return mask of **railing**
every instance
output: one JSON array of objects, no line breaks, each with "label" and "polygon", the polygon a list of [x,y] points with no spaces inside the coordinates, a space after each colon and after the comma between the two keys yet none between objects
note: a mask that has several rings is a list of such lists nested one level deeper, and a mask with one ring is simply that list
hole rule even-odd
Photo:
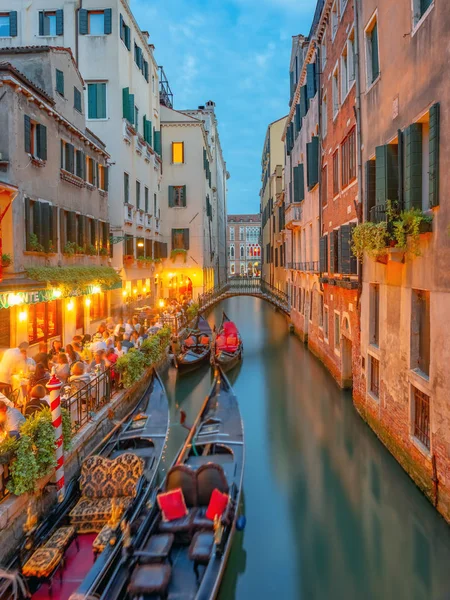
[{"label": "railing", "polygon": [[252,295],[261,297],[275,304],[287,312],[289,309],[288,297],[286,293],[278,289],[268,282],[259,278],[238,277],[230,278],[225,284],[220,285],[199,296],[198,301],[200,310],[204,310],[223,298],[236,295]]},{"label": "railing", "polygon": [[319,272],[319,261],[308,261],[304,262],[293,262],[287,263],[287,268],[289,269],[306,272]]},{"label": "railing", "polygon": [[292,204],[287,204],[285,211],[285,226],[287,227],[290,223],[294,222],[298,222],[302,220],[302,209],[300,206],[296,206]]},{"label": "railing", "polygon": [[382,204],[374,206],[370,209],[369,219],[371,223],[379,223],[388,221],[387,220],[386,210],[386,206],[385,204]]},{"label": "railing", "polygon": [[144,217],[143,213],[139,210],[137,210],[136,213],[136,225],[141,226],[143,226],[144,222]]},{"label": "railing", "polygon": [[91,381],[83,385],[77,385],[77,382],[68,383],[62,386],[61,391],[61,406],[69,411],[71,421],[72,431],[74,434],[91,419],[93,414],[102,408],[105,404],[109,403],[113,394],[113,384],[116,382],[114,372],[110,366],[104,372],[92,377]]}]

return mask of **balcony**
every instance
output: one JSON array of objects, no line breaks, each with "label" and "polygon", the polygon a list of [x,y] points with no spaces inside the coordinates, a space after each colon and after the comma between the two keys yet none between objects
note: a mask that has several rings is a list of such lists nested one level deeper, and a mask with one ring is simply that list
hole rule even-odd
[{"label": "balcony", "polygon": [[158,234],[160,231],[160,226],[159,219],[157,218],[155,218],[155,230]]},{"label": "balcony", "polygon": [[304,262],[293,262],[287,263],[287,269],[305,272],[315,273],[319,273],[319,261],[308,261]]},{"label": "balcony", "polygon": [[135,217],[136,222],[136,226],[142,228],[144,225],[144,215],[142,211],[137,209]]},{"label": "balcony", "polygon": [[285,227],[288,229],[294,229],[301,226],[302,216],[302,207],[292,204],[288,204],[285,213]]},{"label": "balcony", "polygon": [[147,214],[145,216],[145,228],[150,230],[152,227],[152,216]]},{"label": "balcony", "polygon": [[130,224],[134,223],[133,222],[133,207],[130,205],[125,205],[124,208],[124,219],[125,223]]}]

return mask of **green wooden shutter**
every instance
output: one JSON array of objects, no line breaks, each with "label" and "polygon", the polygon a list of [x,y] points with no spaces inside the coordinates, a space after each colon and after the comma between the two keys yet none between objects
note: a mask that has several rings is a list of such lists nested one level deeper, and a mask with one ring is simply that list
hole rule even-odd
[{"label": "green wooden shutter", "polygon": [[338,230],[333,230],[329,235],[330,255],[330,259],[329,270],[330,274],[338,273]]},{"label": "green wooden shutter", "polygon": [[79,12],[79,31],[81,35],[85,35],[88,34],[88,11],[85,9],[80,9]]},{"label": "green wooden shutter", "polygon": [[300,114],[300,105],[298,104],[296,105],[295,116],[296,136],[297,137],[301,129],[302,120]]},{"label": "green wooden shutter", "polygon": [[186,207],[187,203],[186,189],[186,185],[184,185],[183,188],[182,195],[183,193],[182,200],[182,206]]},{"label": "green wooden shutter", "polygon": [[80,150],[76,150],[76,161],[75,159],[76,166],[75,173],[78,177],[82,178],[82,153]]},{"label": "green wooden shutter", "polygon": [[37,153],[38,157],[42,160],[47,160],[47,129],[44,125],[38,124],[36,133],[37,141]]},{"label": "green wooden shutter", "polygon": [[148,131],[147,136],[148,140],[147,140],[149,145],[152,146],[152,123],[151,121],[147,121],[147,125]]},{"label": "green wooden shutter", "polygon": [[30,240],[30,234],[32,233],[31,226],[31,212],[30,199],[27,197],[25,197],[24,202],[25,224],[25,236],[26,234],[25,246],[27,251],[31,251]]},{"label": "green wooden shutter", "polygon": [[135,98],[134,94],[129,94],[128,99],[128,119],[131,125],[134,125],[135,117],[134,119],[135,113]]},{"label": "green wooden shutter", "polygon": [[305,117],[307,113],[308,109],[308,105],[307,86],[305,85],[300,87],[300,112],[301,118]]},{"label": "green wooden shutter", "polygon": [[168,189],[168,206],[170,207],[174,207],[174,188],[173,186],[169,186]]},{"label": "green wooden shutter", "polygon": [[58,250],[58,206],[52,206],[50,213],[51,218],[50,231],[50,240],[53,252],[57,252]]},{"label": "green wooden shutter", "polygon": [[40,11],[39,14],[39,35],[42,36],[46,35],[45,32],[44,16],[45,17],[44,11]]},{"label": "green wooden shutter", "polygon": [[405,209],[422,209],[422,123],[415,123],[406,128],[405,133],[405,163],[404,186],[404,193]]},{"label": "green wooden shutter", "polygon": [[[128,119],[129,119],[128,115],[129,107],[129,88],[127,87],[123,88],[122,92],[123,110],[123,118]],[[133,111],[134,113],[134,108]]]},{"label": "green wooden shutter", "polygon": [[92,119],[96,119],[98,117],[97,112],[97,84],[88,84],[88,118]]},{"label": "green wooden shutter", "polygon": [[345,224],[347,225],[342,225],[338,231],[338,272],[347,275],[351,273],[351,259],[352,255],[351,248],[351,228],[349,224]]},{"label": "green wooden shutter", "polygon": [[324,236],[320,238],[320,272],[327,272],[328,270],[328,263],[327,248],[328,236]]},{"label": "green wooden shutter", "polygon": [[59,36],[63,35],[64,31],[64,11],[61,9],[56,11],[56,35]]},{"label": "green wooden shutter", "polygon": [[69,149],[69,169],[71,173],[74,173],[74,146],[70,144],[68,145]]},{"label": "green wooden shutter", "polygon": [[315,67],[316,67],[315,63],[308,63],[307,66],[307,81],[306,85],[307,91],[307,99],[311,99],[315,96],[316,92],[316,78]]},{"label": "green wooden shutter", "polygon": [[370,160],[365,162],[365,178],[366,200],[366,219],[371,221],[371,209],[375,206],[376,202],[376,160]]},{"label": "green wooden shutter", "polygon": [[353,222],[349,224],[350,230],[349,242],[350,256],[350,274],[355,274],[355,276],[358,272],[358,264],[357,257],[353,254],[352,249],[353,233],[355,228],[357,224]]},{"label": "green wooden shutter", "polygon": [[131,47],[131,38],[130,29],[129,27],[125,25],[125,44],[128,50],[130,51]]},{"label": "green wooden shutter", "polygon": [[305,196],[304,191],[304,167],[303,163],[293,168],[294,186],[294,202],[297,203],[303,201]]},{"label": "green wooden shutter", "polygon": [[184,248],[185,250],[189,250],[189,230],[188,228],[183,230],[183,242]]},{"label": "green wooden shutter", "polygon": [[42,228],[41,207],[41,203],[36,201],[33,205],[33,232],[37,237],[38,242],[41,243],[42,237]]},{"label": "green wooden shutter", "polygon": [[17,23],[17,11],[11,11],[9,12],[10,30],[10,37],[16,37],[17,35],[18,30]]},{"label": "green wooden shutter", "polygon": [[386,205],[387,200],[395,201],[398,200],[398,146],[393,144],[376,147],[376,206]]},{"label": "green wooden shutter", "polygon": [[108,35],[112,33],[112,9],[108,8],[110,9],[105,9],[104,14],[104,31],[105,35]]},{"label": "green wooden shutter", "polygon": [[439,157],[440,135],[440,104],[437,103],[430,107],[429,115],[430,119],[429,138],[429,203],[430,207],[439,205]]},{"label": "green wooden shutter", "polygon": [[147,122],[146,115],[144,115],[143,118],[143,136],[145,141],[147,141]]},{"label": "green wooden shutter", "polygon": [[307,179],[308,189],[310,190],[318,183],[319,179],[319,137],[314,135],[310,143],[307,143]]},{"label": "green wooden shutter", "polygon": [[41,203],[41,231],[40,242],[46,251],[48,252],[49,248],[50,235],[51,205],[47,203]]},{"label": "green wooden shutter", "polygon": [[64,96],[64,74],[61,70],[57,69],[56,70],[56,90],[60,95]]},{"label": "green wooden shutter", "polygon": [[72,242],[77,242],[76,219],[76,215],[73,211],[68,211],[67,214],[67,241]]},{"label": "green wooden shutter", "polygon": [[29,116],[28,115],[24,115],[24,148],[26,153],[31,153],[31,121]]},{"label": "green wooden shutter", "polygon": [[60,253],[64,252],[64,249],[66,242],[67,237],[66,236],[66,211],[60,207],[59,212],[60,236]]},{"label": "green wooden shutter", "polygon": [[104,166],[103,170],[104,174],[104,191],[108,192],[109,190],[109,166]]},{"label": "green wooden shutter", "polygon": [[378,47],[378,30],[377,23],[375,23],[371,33],[371,57],[372,65],[371,63],[372,69],[372,82],[376,80],[379,75],[379,70]]},{"label": "green wooden shutter", "polygon": [[161,133],[162,132],[154,130],[154,149],[157,154],[161,156]]}]

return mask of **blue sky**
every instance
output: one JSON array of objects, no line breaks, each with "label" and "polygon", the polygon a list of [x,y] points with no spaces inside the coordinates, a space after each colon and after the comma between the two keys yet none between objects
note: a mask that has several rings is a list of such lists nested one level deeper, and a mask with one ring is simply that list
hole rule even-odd
[{"label": "blue sky", "polygon": [[163,65],[174,95],[174,107],[178,109],[195,108],[209,100],[215,101],[222,147],[231,177],[228,182],[228,213],[259,213],[259,195],[261,171],[261,154],[267,125],[288,113],[289,79],[288,73],[292,36],[301,33],[308,34],[317,0],[130,0],[131,7],[141,28],[150,32],[150,40],[156,47],[155,55],[158,64]]}]

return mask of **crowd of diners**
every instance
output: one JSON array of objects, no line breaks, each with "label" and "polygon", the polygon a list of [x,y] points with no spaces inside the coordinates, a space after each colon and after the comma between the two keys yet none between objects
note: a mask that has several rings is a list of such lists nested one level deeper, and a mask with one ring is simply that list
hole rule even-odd
[{"label": "crowd of diners", "polygon": [[6,349],[0,362],[0,440],[7,436],[18,436],[20,427],[26,417],[32,415],[50,405],[50,397],[46,386],[53,373],[63,384],[61,394],[69,396],[84,387],[96,377],[110,368],[111,380],[116,387],[119,383],[119,375],[114,367],[118,359],[133,348],[139,349],[144,340],[154,334],[175,316],[184,316],[191,302],[172,299],[164,303],[158,314],[153,310],[144,310],[132,317],[115,319],[111,317],[100,323],[93,335],[76,335],[64,345],[62,339],[54,339],[50,346],[45,342],[39,344],[38,353],[31,357],[28,342],[24,341],[15,348]]}]

